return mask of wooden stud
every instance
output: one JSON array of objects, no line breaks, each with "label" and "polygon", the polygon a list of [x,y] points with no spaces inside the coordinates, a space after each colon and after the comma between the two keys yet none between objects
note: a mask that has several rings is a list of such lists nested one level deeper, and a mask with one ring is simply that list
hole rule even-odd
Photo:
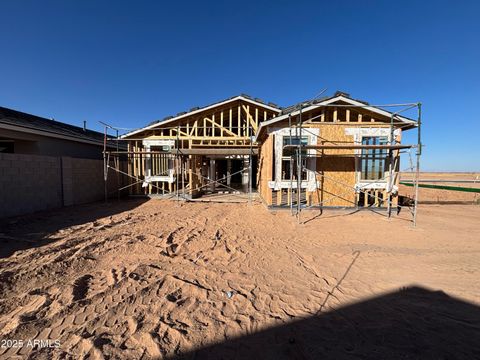
[{"label": "wooden stud", "polygon": [[224,135],[224,114],[222,110],[220,117],[221,134],[221,137],[225,136]]},{"label": "wooden stud", "polygon": [[[252,127],[254,132],[256,132],[257,128],[255,121],[249,111],[249,106],[245,107],[244,105],[243,108],[246,113],[247,119],[246,124],[247,130],[248,132],[251,125]],[[249,131],[247,134],[247,138],[249,135]]]},{"label": "wooden stud", "polygon": [[212,115],[211,124],[211,132],[212,130],[211,136],[215,136],[215,124],[216,126],[215,119],[215,114]]},{"label": "wooden stud", "polygon": [[[224,132],[234,137],[236,137],[236,134],[233,132],[227,129],[216,123],[215,124],[214,118],[212,119],[206,118],[205,116],[204,121],[208,121],[212,125],[212,129],[213,134],[214,132],[215,127],[221,129],[222,133]],[[213,135],[211,136],[204,136],[204,139],[207,140],[217,139],[221,139],[224,137],[222,136],[218,137],[218,136]]]},{"label": "wooden stud", "polygon": [[241,130],[241,107],[239,104],[238,109],[238,127],[237,129],[239,138],[241,135],[242,137]]},{"label": "wooden stud", "polygon": [[243,106],[244,110],[245,109],[247,116],[247,120],[245,125],[246,127],[246,136],[249,137],[250,131],[250,126],[249,122],[250,118],[250,107],[248,104],[247,107]]}]

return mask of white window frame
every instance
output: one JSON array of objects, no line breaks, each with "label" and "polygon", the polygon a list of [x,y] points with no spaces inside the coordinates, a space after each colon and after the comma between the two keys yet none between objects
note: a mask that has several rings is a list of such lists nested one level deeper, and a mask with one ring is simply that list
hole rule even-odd
[{"label": "white window frame", "polygon": [[[353,136],[355,144],[361,145],[363,137],[387,137],[387,141],[391,142],[390,128],[382,127],[383,128],[374,127],[368,128],[356,127],[354,128],[345,128],[345,134]],[[356,162],[357,162],[356,166],[357,170],[355,175],[356,181],[355,189],[360,189],[365,190],[369,189],[376,190],[383,190],[387,189],[389,183],[385,177],[385,170],[383,179],[379,180],[361,180],[361,149],[355,149]],[[402,130],[396,128],[394,131],[394,137],[398,136]]]},{"label": "white window frame", "polygon": [[[357,163],[358,169],[358,182],[365,184],[375,183],[378,182],[385,183],[388,181],[385,179],[386,173],[389,171],[386,169],[387,161],[386,159],[385,161],[384,167],[382,175],[380,179],[363,179],[362,176],[362,170],[364,163],[364,157],[363,159],[364,154],[362,154],[362,149],[360,149],[358,155],[358,165]],[[360,144],[363,144],[363,139],[366,138],[375,138],[377,139],[382,138],[386,138],[387,144],[389,140],[389,136],[384,136],[382,135],[378,136],[374,136],[362,135],[361,137]],[[387,159],[388,157],[388,152],[387,154]]]},{"label": "white window frame", "polygon": [[[298,184],[295,179],[293,183],[289,180],[282,180],[283,138],[297,135],[301,137],[307,137],[307,145],[316,145],[319,134],[319,128],[310,128],[304,129],[290,128],[286,128],[274,128],[268,130],[269,136],[274,135],[275,173],[275,178],[268,182],[268,187],[276,190],[292,188],[296,188]],[[313,156],[317,153],[315,149],[308,149],[306,153],[312,157],[307,158],[307,179],[300,182],[301,188],[305,188],[309,191],[313,191],[317,188],[316,173],[316,158]]]},{"label": "white window frame", "polygon": [[[174,164],[173,160],[168,160],[168,175],[152,175],[152,159],[150,154],[146,154],[145,171],[145,182],[162,182],[173,183],[175,182],[174,169]],[[175,144],[175,140],[154,140],[144,139],[142,142],[146,152],[150,152],[152,146],[170,146],[170,148],[173,148]]]}]

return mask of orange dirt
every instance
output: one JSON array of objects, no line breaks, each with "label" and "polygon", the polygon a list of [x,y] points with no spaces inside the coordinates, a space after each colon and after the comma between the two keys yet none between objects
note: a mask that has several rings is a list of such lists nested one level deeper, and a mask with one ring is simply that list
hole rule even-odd
[{"label": "orange dirt", "polygon": [[366,211],[354,213],[329,211],[318,217],[318,211],[302,212],[302,225],[286,211],[268,212],[263,205],[183,203],[161,200],[130,200],[108,204],[94,204],[10,219],[0,223],[0,340],[59,340],[60,347],[0,347],[0,358],[109,358],[114,359],[185,358],[195,359],[264,358],[276,359],[359,358],[479,358],[480,320],[480,207],[460,205],[445,206],[425,205],[419,208],[418,228],[412,228],[407,211],[390,220],[381,214]]},{"label": "orange dirt", "polygon": [[[454,187],[480,188],[480,173],[470,172],[459,173],[449,172],[421,172],[419,178],[421,183],[443,186],[442,185]],[[444,190],[425,188],[419,188],[419,201],[422,203],[427,203],[431,204],[435,203],[442,204],[480,204],[480,193],[463,192],[448,190]],[[400,184],[399,193],[402,195],[412,198],[414,197],[414,188]],[[401,181],[413,180],[413,174],[408,172],[401,174]],[[469,182],[430,182],[427,180],[442,180],[457,181],[472,180],[476,181],[475,183]]]}]

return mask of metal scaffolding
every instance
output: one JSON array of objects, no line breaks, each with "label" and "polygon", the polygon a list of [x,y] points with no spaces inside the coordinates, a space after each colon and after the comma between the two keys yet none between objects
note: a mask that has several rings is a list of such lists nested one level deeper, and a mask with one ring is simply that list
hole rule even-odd
[{"label": "metal scaffolding", "polygon": [[[207,149],[203,148],[181,148],[179,138],[180,132],[178,126],[163,129],[176,129],[175,147],[162,151],[142,151],[120,150],[118,144],[122,141],[131,141],[131,139],[123,139],[118,136],[119,129],[111,125],[101,122],[104,127],[104,148],[103,152],[104,166],[105,202],[114,193],[141,184],[143,188],[151,187],[161,192],[161,198],[189,201],[226,202],[253,202],[253,170],[252,166],[253,157],[256,152],[253,147],[252,136],[248,148],[242,149],[216,148]],[[194,176],[202,185],[190,188],[185,180],[185,174],[188,170],[187,166],[190,155],[196,155],[209,156],[219,154],[225,156],[243,156],[244,161],[248,161],[248,168],[231,173],[219,179],[213,179],[191,171],[189,176]],[[121,161],[141,160],[147,162],[152,155],[167,155],[174,165],[175,189],[167,190],[153,183],[157,181],[149,181],[144,177],[133,175],[120,169]],[[129,178],[132,182],[125,186],[118,186],[115,191],[109,192],[108,187],[109,174],[110,170],[119,175]],[[227,184],[227,179],[240,174],[247,174],[249,180],[245,191],[241,191],[232,187]],[[223,194],[211,196],[205,199],[192,197],[194,193],[211,187],[224,189]],[[115,151],[108,150],[108,141],[114,141],[117,145]],[[117,137],[109,137],[108,130],[114,130]],[[168,169],[163,172],[155,175],[167,175]],[[250,131],[253,135],[253,128],[249,127]]]},{"label": "metal scaffolding", "polygon": [[[383,200],[387,205],[387,212],[390,219],[392,213],[393,193],[395,178],[394,174],[398,164],[394,162],[399,158],[401,150],[416,148],[416,164],[410,166],[410,170],[414,175],[414,197],[413,207],[396,204],[399,209],[406,207],[410,209],[412,214],[412,224],[416,227],[417,221],[418,197],[420,162],[422,152],[421,133],[422,120],[421,115],[421,103],[375,105],[375,107],[400,107],[399,111],[391,113],[390,122],[390,134],[387,145],[341,145],[337,144],[327,145],[306,145],[301,142],[302,130],[321,140],[320,136],[303,127],[302,112],[305,107],[314,105],[314,100],[301,104],[288,114],[289,128],[289,144],[283,146],[283,149],[293,149],[290,155],[290,207],[292,215],[297,217],[299,224],[301,220],[301,211],[314,206],[302,205],[301,195],[302,191],[302,171],[312,171],[305,166],[303,160],[311,156],[305,150],[315,150],[315,157],[323,156],[318,150],[333,149],[354,150],[355,164],[355,174],[359,173],[357,166],[361,150],[376,149],[388,150],[388,174],[377,181],[387,181],[388,199]],[[401,128],[407,126],[417,128],[417,145],[404,145],[397,143],[394,134],[396,128]],[[317,182],[319,176],[322,180],[327,179],[339,185],[350,188],[347,192],[340,194],[335,194],[331,197],[318,203],[314,207],[319,207],[321,212],[324,203],[347,194],[352,191],[351,186],[335,179],[329,178],[321,172],[314,171],[315,181]],[[412,124],[396,121],[398,115],[413,108],[417,108],[417,120]],[[320,104],[321,107],[336,107],[361,108],[372,107],[372,105],[366,105]],[[366,197],[372,197],[368,190],[357,186],[352,189]],[[298,112],[296,126],[292,125],[292,112]],[[296,181],[296,204],[294,204],[293,187],[294,180]],[[296,162],[296,178],[295,180],[293,166]],[[353,204],[359,209],[358,201]],[[310,121],[321,115],[308,119]],[[399,151],[396,157],[394,151]],[[292,137],[296,138],[295,144]],[[368,210],[374,210],[368,206]]]},{"label": "metal scaffolding", "polygon": [[[226,190],[230,193],[225,197],[242,199],[251,204],[253,200],[253,170],[252,165],[255,152],[253,145],[253,137],[251,137],[248,146],[243,149],[213,148],[181,148],[180,131],[179,127],[167,127],[163,130],[176,129],[175,147],[162,151],[144,151],[132,150],[124,151],[119,149],[120,141],[144,140],[142,139],[123,139],[118,136],[120,128],[103,123],[105,128],[104,149],[103,153],[104,165],[105,197],[106,202],[112,193],[117,193],[119,197],[121,191],[134,186],[143,188],[156,189],[159,196],[172,199],[191,201],[202,201],[202,199],[193,199],[193,193],[217,186]],[[358,144],[340,145],[327,140],[330,144],[311,145],[302,143],[301,138],[304,132],[318,139],[323,140],[319,135],[311,131],[302,118],[304,109],[308,106],[315,106],[315,99],[297,106],[288,114],[289,142],[282,149],[290,149],[290,180],[289,197],[291,214],[301,220],[301,212],[306,209],[318,207],[321,211],[326,203],[353,191],[367,199],[372,196],[366,188],[359,186],[354,187],[314,170],[315,182],[329,180],[347,189],[345,193],[336,194],[313,205],[303,204],[302,193],[302,173],[309,171],[304,160],[310,157],[322,157],[322,150],[333,149],[353,150],[353,154],[347,154],[355,158],[355,174],[359,173],[358,164],[363,150],[379,149],[388,151],[388,170],[380,181],[385,181],[388,194],[388,199],[382,199],[382,204],[386,204],[389,219],[394,205],[399,209],[408,208],[412,214],[412,223],[416,227],[417,217],[420,162],[422,153],[421,132],[421,103],[370,105],[319,104],[318,107],[344,107],[348,108],[391,107],[400,108],[395,112],[391,113],[389,125],[390,133],[387,145],[364,145]],[[174,165],[175,183],[174,190],[160,187],[140,176],[136,176],[121,169],[121,160],[133,160],[148,161],[149,157],[157,154],[167,155]],[[189,158],[194,155],[213,155],[220,150],[227,156],[236,153],[248,158],[248,167],[220,179],[215,179],[190,171]],[[413,206],[393,203],[393,190],[395,182],[395,174],[399,172],[399,164],[395,163],[402,151],[415,149],[416,162],[411,164],[409,168],[413,176],[414,195]],[[417,144],[405,145],[397,142],[394,135],[395,129],[401,129],[405,127],[417,128]],[[248,189],[242,193],[226,184],[227,177],[239,174],[248,174]],[[400,113],[417,108],[417,120],[407,124],[398,118]],[[110,169],[117,174],[117,190],[109,193],[107,184]],[[188,171],[190,179],[195,176],[201,185],[193,187],[186,186],[185,175]],[[120,186],[119,176],[130,178],[131,184]],[[115,141],[116,151],[109,150],[108,141]],[[352,203],[358,211],[360,202],[356,201]],[[295,125],[292,118],[294,111],[297,112]],[[109,136],[108,130],[113,130],[116,136]],[[250,126],[247,131],[254,134],[254,129]],[[308,118],[309,122],[322,115]],[[368,205],[367,210],[376,210]],[[311,155],[308,150],[316,154]]]}]

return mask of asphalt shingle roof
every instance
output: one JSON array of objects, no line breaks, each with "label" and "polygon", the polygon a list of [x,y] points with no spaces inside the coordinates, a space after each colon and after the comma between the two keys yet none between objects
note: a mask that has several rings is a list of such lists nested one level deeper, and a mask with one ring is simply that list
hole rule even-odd
[{"label": "asphalt shingle roof", "polygon": [[0,107],[0,123],[18,126],[65,136],[71,137],[83,140],[98,142],[103,142],[105,135],[99,132],[87,129],[85,130],[81,127],[68,124],[25,113],[15,110],[3,107]]}]

